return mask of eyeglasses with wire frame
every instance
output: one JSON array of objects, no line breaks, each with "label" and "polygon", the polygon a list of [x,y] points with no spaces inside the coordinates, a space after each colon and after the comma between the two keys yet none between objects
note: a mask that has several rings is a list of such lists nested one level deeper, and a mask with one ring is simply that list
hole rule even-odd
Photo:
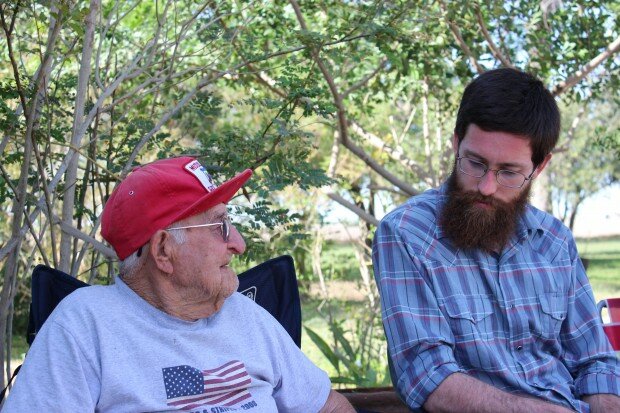
[{"label": "eyeglasses with wire frame", "polygon": [[230,234],[230,229],[231,225],[230,217],[226,216],[222,220],[221,222],[202,224],[173,227],[165,229],[167,230],[178,230],[183,229],[204,227],[219,226],[221,227],[221,234],[224,242],[228,242]]},{"label": "eyeglasses with wire frame", "polygon": [[527,176],[519,172],[503,169],[491,169],[485,164],[479,161],[466,157],[457,157],[457,163],[460,171],[466,175],[476,178],[481,178],[485,176],[488,171],[494,171],[497,183],[502,186],[515,189],[520,188],[524,185],[525,181],[531,180],[536,168]]}]

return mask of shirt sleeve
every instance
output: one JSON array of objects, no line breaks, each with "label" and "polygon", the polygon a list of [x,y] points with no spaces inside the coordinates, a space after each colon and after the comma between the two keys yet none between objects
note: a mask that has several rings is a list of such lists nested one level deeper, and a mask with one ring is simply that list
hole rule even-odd
[{"label": "shirt sleeve", "polygon": [[374,272],[381,298],[382,314],[391,364],[390,369],[395,386],[402,399],[413,409],[420,409],[430,395],[446,377],[462,370],[456,362],[453,352],[454,338],[448,324],[440,310],[425,269],[426,264],[420,258],[422,252],[411,235],[407,225],[398,225],[403,220],[402,215],[392,214],[381,222],[375,234],[373,242],[373,260]]},{"label": "shirt sleeve", "polygon": [[581,398],[586,395],[599,394],[611,394],[620,395],[620,363],[605,334],[596,306],[593,294],[584,268],[581,261],[578,257],[574,241],[570,241],[569,246],[572,259],[572,277],[574,284],[569,292],[567,316],[561,330],[561,340],[564,351],[563,359],[575,379],[575,396]]},{"label": "shirt sleeve", "polygon": [[28,353],[2,410],[3,413],[32,411],[43,412],[61,411],[66,412],[94,412],[98,396],[98,383],[88,382],[87,377],[97,377],[90,361],[85,358],[83,352],[70,332],[52,320],[48,320],[35,339]]}]

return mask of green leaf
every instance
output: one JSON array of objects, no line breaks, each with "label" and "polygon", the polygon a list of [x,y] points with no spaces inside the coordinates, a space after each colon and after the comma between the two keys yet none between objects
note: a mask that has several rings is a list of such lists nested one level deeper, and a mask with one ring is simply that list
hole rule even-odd
[{"label": "green leaf", "polygon": [[304,326],[306,332],[312,341],[319,349],[328,360],[332,364],[336,370],[339,370],[339,360],[338,356],[334,353],[330,347],[318,334],[308,327]]},{"label": "green leaf", "polygon": [[356,356],[354,351],[351,345],[344,335],[342,327],[338,324],[332,324],[331,329],[332,333],[337,341],[343,348],[347,356],[351,360],[355,360]]}]

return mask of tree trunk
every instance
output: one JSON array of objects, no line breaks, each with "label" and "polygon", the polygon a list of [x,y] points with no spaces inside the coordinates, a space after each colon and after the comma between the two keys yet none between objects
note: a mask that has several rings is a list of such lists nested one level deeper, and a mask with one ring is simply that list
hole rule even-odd
[{"label": "tree trunk", "polygon": [[[17,275],[18,262],[21,249],[22,239],[19,235],[21,231],[26,197],[32,149],[31,134],[26,136],[24,151],[24,161],[22,165],[20,177],[12,209],[13,219],[11,227],[12,229],[12,236],[18,236],[18,241],[7,259],[4,268],[4,277],[2,291],[0,294],[0,345],[2,345],[2,351],[0,351],[0,365],[4,366],[5,362],[5,354],[11,353],[4,348],[5,343],[8,349],[11,345],[7,340],[8,316],[11,304],[15,295],[15,287]],[[5,387],[4,373],[0,377],[0,387]],[[38,100],[35,98],[33,104]]]},{"label": "tree trunk", "polygon": [[[15,288],[17,277],[17,271],[22,241],[24,234],[24,218],[26,199],[28,192],[28,181],[34,143],[33,140],[34,132],[37,128],[40,114],[39,106],[52,65],[52,56],[60,28],[52,14],[60,12],[53,2],[50,7],[51,12],[49,29],[45,52],[41,65],[34,78],[34,95],[30,102],[25,101],[27,94],[21,86],[20,74],[11,52],[9,53],[13,64],[13,72],[17,88],[21,96],[21,108],[26,121],[26,128],[24,136],[24,156],[20,172],[20,176],[14,197],[12,209],[11,238],[14,243],[8,251],[8,255],[4,267],[4,278],[2,290],[0,294],[0,365],[4,366],[5,361],[5,354],[11,354],[8,350],[12,343],[7,340],[7,333],[12,327],[9,323],[9,310],[16,292]],[[5,375],[0,374],[0,386],[5,387]],[[11,43],[11,33],[6,33],[7,46]]]},{"label": "tree trunk", "polygon": [[569,223],[569,228],[572,232],[573,231],[575,222],[580,204],[583,202],[583,198],[579,198],[577,202],[575,203],[573,208],[570,214]]},{"label": "tree trunk", "polygon": [[[99,0],[91,0],[90,5],[90,10],[85,22],[86,26],[77,87],[74,118],[72,132],[71,145],[73,152],[69,165],[65,173],[65,190],[62,208],[62,222],[71,225],[73,218],[79,156],[75,150],[80,147],[83,135],[80,131],[84,118],[84,110],[88,92],[88,85],[91,69],[91,61],[94,37],[94,29],[96,17],[99,9]],[[71,269],[75,251],[72,252],[72,241],[73,237],[63,230],[61,237],[60,248],[60,270],[69,273]]]}]

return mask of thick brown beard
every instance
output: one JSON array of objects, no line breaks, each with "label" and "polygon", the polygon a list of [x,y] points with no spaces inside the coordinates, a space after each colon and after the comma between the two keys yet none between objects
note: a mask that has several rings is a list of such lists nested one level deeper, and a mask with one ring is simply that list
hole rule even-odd
[{"label": "thick brown beard", "polygon": [[[529,200],[531,186],[529,182],[518,197],[509,203],[497,199],[491,196],[485,196],[475,191],[463,191],[456,179],[456,171],[453,171],[448,180],[447,202],[441,212],[440,224],[443,231],[451,240],[456,247],[464,249],[480,249],[486,252],[501,251],[515,230],[518,218],[522,215]],[[474,204],[478,202],[484,202],[491,206],[491,209],[484,209]]]}]

